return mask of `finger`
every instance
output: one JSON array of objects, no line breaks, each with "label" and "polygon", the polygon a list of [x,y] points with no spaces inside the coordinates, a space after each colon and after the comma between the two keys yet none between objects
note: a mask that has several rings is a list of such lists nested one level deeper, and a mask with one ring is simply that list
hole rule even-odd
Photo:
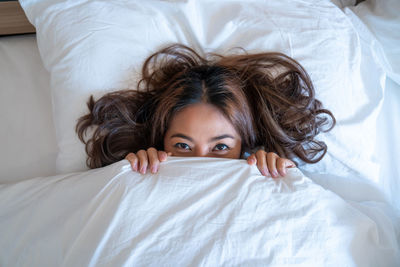
[{"label": "finger", "polygon": [[170,154],[170,152],[168,153],[164,151],[158,151],[158,158],[160,162],[166,161],[168,157]]},{"label": "finger", "polygon": [[277,167],[278,171],[281,176],[285,176],[287,173],[287,172],[286,168],[291,168],[296,167],[295,163],[292,161],[288,159],[284,158],[278,158],[277,161]]},{"label": "finger", "polygon": [[286,163],[288,160],[284,158],[278,158],[276,161],[276,166],[279,173],[282,177],[286,176]]},{"label": "finger", "polygon": [[285,162],[286,168],[295,168],[296,166],[296,164],[292,161],[288,159],[287,158]]},{"label": "finger", "polygon": [[130,153],[124,158],[130,162],[132,169],[132,170],[137,172],[138,170],[138,160],[137,156],[133,153]]},{"label": "finger", "polygon": [[251,154],[247,159],[248,164],[253,165],[257,163],[256,157],[255,154]]},{"label": "finger", "polygon": [[144,150],[139,150],[136,154],[139,160],[139,169],[140,173],[145,174],[147,169],[148,163],[148,159],[147,152]]},{"label": "finger", "polygon": [[268,169],[273,178],[277,178],[279,175],[279,174],[276,167],[276,162],[279,157],[276,153],[270,152],[268,153],[267,154],[267,161]]},{"label": "finger", "polygon": [[268,170],[266,159],[266,152],[262,150],[258,150],[255,155],[257,162],[256,164],[262,175],[270,177],[270,173]]},{"label": "finger", "polygon": [[152,173],[156,173],[158,170],[159,164],[160,162],[158,157],[158,153],[156,149],[152,147],[148,149],[147,148],[147,153],[149,161],[149,169],[151,172]]}]

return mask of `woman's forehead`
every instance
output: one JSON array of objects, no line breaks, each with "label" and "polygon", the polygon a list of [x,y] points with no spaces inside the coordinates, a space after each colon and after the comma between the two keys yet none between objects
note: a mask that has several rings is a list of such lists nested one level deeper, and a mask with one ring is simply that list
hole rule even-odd
[{"label": "woman's forehead", "polygon": [[172,118],[169,126],[168,133],[176,132],[175,133],[196,135],[209,136],[232,135],[236,137],[239,135],[230,121],[229,121],[219,109],[211,104],[200,103],[188,106],[176,113]]}]

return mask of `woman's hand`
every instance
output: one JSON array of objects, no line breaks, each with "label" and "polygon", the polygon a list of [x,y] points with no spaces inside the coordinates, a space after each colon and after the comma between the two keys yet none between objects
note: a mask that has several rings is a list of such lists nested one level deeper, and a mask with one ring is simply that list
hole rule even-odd
[{"label": "woman's hand", "polygon": [[254,154],[250,155],[247,159],[248,164],[252,165],[256,164],[262,175],[266,176],[270,176],[274,178],[281,176],[286,176],[286,168],[291,168],[297,166],[291,160],[284,158],[279,157],[276,153],[270,152],[267,153],[263,150],[259,150]]},{"label": "woman's hand", "polygon": [[158,171],[160,162],[166,161],[167,159],[171,154],[164,151],[158,151],[154,148],[152,147],[146,150],[139,150],[136,154],[134,153],[130,153],[124,158],[129,161],[131,165],[133,171],[139,172],[143,174],[145,174],[149,168],[151,173],[155,173]]}]

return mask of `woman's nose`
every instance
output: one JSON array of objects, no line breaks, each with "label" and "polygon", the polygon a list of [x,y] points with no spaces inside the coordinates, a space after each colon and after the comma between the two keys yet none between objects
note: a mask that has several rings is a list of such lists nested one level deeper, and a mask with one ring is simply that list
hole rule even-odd
[{"label": "woman's nose", "polygon": [[208,154],[208,148],[206,147],[197,147],[194,152],[195,152],[195,155],[193,156],[198,157],[206,157]]}]

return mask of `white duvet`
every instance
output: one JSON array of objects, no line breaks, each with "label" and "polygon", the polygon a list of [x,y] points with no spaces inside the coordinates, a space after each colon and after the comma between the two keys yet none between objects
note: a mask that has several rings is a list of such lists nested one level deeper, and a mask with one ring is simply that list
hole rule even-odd
[{"label": "white duvet", "polygon": [[303,175],[299,169],[291,169],[287,177],[274,179],[261,176],[255,166],[250,166],[243,160],[234,160],[203,158],[172,158],[162,164],[158,174],[142,175],[131,171],[129,163],[125,160],[103,168],[80,173],[33,179],[18,183],[0,186],[0,266],[294,266],[400,266],[400,257],[396,221],[385,213],[384,203],[372,202],[349,201],[322,187]]}]

